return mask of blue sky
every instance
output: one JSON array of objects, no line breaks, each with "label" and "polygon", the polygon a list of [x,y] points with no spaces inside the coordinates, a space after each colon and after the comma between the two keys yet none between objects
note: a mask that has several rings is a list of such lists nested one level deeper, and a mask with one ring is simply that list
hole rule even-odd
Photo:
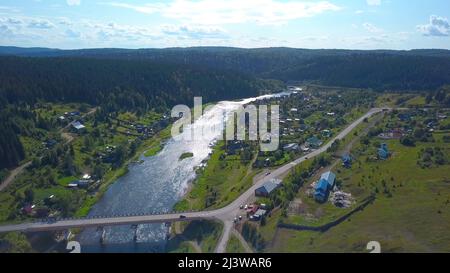
[{"label": "blue sky", "polygon": [[119,0],[0,0],[0,45],[31,47],[35,46],[70,49],[79,48],[117,47],[130,48],[209,46],[263,47],[280,46],[303,48],[389,49],[440,48],[450,49],[450,0],[440,0],[311,0],[170,0],[162,1],[140,0],[133,1]]}]

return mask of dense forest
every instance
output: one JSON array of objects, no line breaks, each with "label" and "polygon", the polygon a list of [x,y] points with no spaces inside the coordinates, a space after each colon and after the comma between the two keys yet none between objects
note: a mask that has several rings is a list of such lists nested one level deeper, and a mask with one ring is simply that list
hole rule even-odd
[{"label": "dense forest", "polygon": [[233,71],[269,79],[276,79],[284,81],[313,82],[322,84],[382,90],[429,90],[438,88],[445,84],[450,83],[450,74],[442,71],[450,71],[450,50],[420,50],[402,51],[382,50],[364,51],[342,50],[316,50],[285,48],[271,48],[249,49],[218,47],[179,48],[157,49],[97,49],[75,50],[57,50],[37,48],[31,49],[5,47],[0,49],[0,54],[27,56],[56,57],[78,57],[112,59],[130,59],[149,60],[180,65],[184,65]]},{"label": "dense forest", "polygon": [[172,65],[136,60],[91,59],[83,58],[34,58],[0,57],[0,98],[4,99],[6,103],[14,103],[23,102],[32,103],[40,99],[50,101],[84,102],[98,105],[105,102],[118,108],[138,109],[159,108],[163,109],[179,103],[192,104],[193,96],[203,96],[204,101],[215,101],[227,99],[234,99],[254,96],[267,87],[271,86],[267,81],[263,81],[235,72],[228,72],[177,65]]}]

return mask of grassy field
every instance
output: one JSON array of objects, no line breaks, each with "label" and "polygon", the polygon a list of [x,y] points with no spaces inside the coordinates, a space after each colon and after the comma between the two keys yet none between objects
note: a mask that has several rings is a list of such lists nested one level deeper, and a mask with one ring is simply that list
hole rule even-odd
[{"label": "grassy field", "polygon": [[226,252],[229,253],[246,253],[246,251],[239,240],[236,236],[232,234],[229,239],[226,249]]},{"label": "grassy field", "polygon": [[[217,144],[205,170],[201,172],[193,184],[191,189],[184,199],[175,206],[175,210],[202,209],[208,207],[215,208],[224,206],[234,200],[244,191],[252,185],[252,179],[256,172],[251,170],[250,163],[242,163],[238,156],[228,156],[224,159],[220,159],[224,154],[222,147],[222,143]],[[212,201],[209,207],[206,203],[209,197]]]},{"label": "grassy field", "polygon": [[222,223],[214,221],[208,221],[204,220],[202,221],[193,221],[182,225],[182,229],[181,233],[176,235],[168,241],[167,252],[172,253],[210,253],[214,252],[214,250],[220,238],[223,227]]},{"label": "grassy field", "polygon": [[[418,155],[420,150],[425,147],[441,147],[449,155],[450,147],[441,142],[433,143],[421,143],[415,147],[407,147],[400,144],[398,140],[392,140],[387,142],[393,153],[392,157],[385,161],[367,161],[368,154],[362,154],[350,170],[339,167],[335,170],[343,183],[343,190],[351,193],[359,200],[373,192],[378,192],[374,203],[344,222],[326,232],[322,233],[281,229],[276,232],[276,238],[268,239],[273,242],[267,251],[286,252],[365,252],[366,244],[370,241],[380,241],[383,252],[433,252],[450,251],[450,212],[449,208],[450,202],[450,184],[449,164],[427,169],[420,168],[417,164]],[[336,209],[331,209],[329,203],[321,207],[326,218],[335,213]],[[314,205],[308,199],[303,200],[314,209]],[[305,219],[297,219],[299,223],[304,223]]]}]

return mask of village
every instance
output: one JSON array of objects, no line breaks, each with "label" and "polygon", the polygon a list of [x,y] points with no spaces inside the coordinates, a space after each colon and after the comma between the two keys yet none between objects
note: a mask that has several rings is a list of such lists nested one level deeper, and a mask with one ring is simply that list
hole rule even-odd
[{"label": "village", "polygon": [[[309,177],[300,178],[304,186],[299,188],[299,192],[294,194],[294,198],[284,204],[283,197],[290,186],[279,179],[272,179],[254,191],[255,201],[241,206],[242,213],[238,214],[234,220],[237,229],[245,233],[258,234],[258,229],[265,234],[266,224],[275,215],[285,215],[279,220],[286,225],[316,229],[336,223],[368,205],[379,195],[392,198],[397,186],[389,186],[385,179],[371,187],[363,186],[367,181],[368,171],[363,171],[362,181],[351,184],[347,182],[352,173],[367,169],[364,164],[376,169],[380,168],[399,156],[399,151],[408,147],[437,146],[433,148],[421,148],[417,160],[418,168],[430,168],[448,164],[450,159],[442,151],[442,144],[450,142],[447,132],[450,127],[447,110],[436,108],[420,108],[416,107],[384,112],[376,117],[364,122],[364,128],[355,132],[352,140],[343,141],[345,145],[339,143],[325,155],[324,164],[318,167],[308,167],[302,170],[309,170]],[[282,112],[280,126],[283,152],[277,151],[279,159],[289,154],[290,159],[299,157],[320,147],[330,139],[335,131],[334,126],[322,127],[317,123],[312,123],[296,114],[301,108],[297,105]],[[266,175],[270,173],[271,162],[276,162],[274,153],[271,158],[269,153],[259,153],[257,159],[264,163],[253,165],[267,170]],[[333,123],[337,110],[331,108],[322,110],[321,117]],[[248,240],[257,249],[265,244],[260,236],[253,235]],[[296,96],[309,101],[315,101],[314,96],[301,92],[291,95],[290,100]]]}]

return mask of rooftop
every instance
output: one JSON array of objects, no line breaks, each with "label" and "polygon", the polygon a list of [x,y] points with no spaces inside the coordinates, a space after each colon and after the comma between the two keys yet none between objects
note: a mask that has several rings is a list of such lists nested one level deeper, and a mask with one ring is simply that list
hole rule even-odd
[{"label": "rooftop", "polygon": [[83,124],[78,121],[74,122],[73,121],[72,125],[75,129],[80,130],[86,128]]}]

